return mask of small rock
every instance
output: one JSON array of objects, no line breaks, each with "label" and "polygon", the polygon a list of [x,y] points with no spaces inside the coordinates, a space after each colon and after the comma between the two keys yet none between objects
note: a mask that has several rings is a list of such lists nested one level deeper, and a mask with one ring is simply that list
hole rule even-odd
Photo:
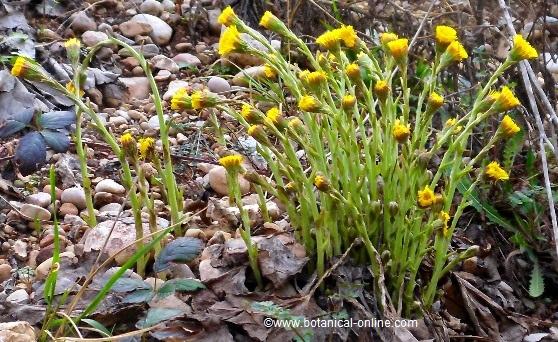
[{"label": "small rock", "polygon": [[67,215],[77,215],[79,214],[79,210],[74,204],[70,203],[64,203],[60,206],[59,211],[60,216],[64,217]]},{"label": "small rock", "polygon": [[14,244],[13,245],[13,250],[15,255],[21,260],[25,260],[27,257],[27,243],[21,240],[16,240]]},{"label": "small rock", "polygon": [[188,237],[192,237],[204,240],[206,239],[206,234],[200,229],[194,228],[190,228],[185,232],[185,236]]},{"label": "small rock", "polygon": [[[158,116],[153,116],[148,120],[148,124],[150,128],[158,130],[160,127]],[[164,118],[166,122],[169,118],[169,116],[165,114],[164,117]]]},{"label": "small rock", "polygon": [[[45,279],[49,273],[52,266],[52,261],[53,261],[52,257],[50,257],[39,264],[35,270],[36,275],[36,279],[39,280]],[[67,251],[65,252],[60,253],[60,258],[66,258],[72,260],[75,256],[75,254]]]},{"label": "small rock", "polygon": [[108,35],[105,33],[97,31],[87,31],[83,33],[81,38],[83,42],[85,45],[90,47],[95,45],[100,42],[108,39]]},{"label": "small rock", "polygon": [[[63,191],[60,189],[56,187],[55,188],[56,198],[57,200],[61,200],[61,196]],[[49,186],[48,184],[44,186],[42,192],[49,194],[49,202],[50,200],[50,184]]]},{"label": "small rock", "polygon": [[164,93],[163,98],[165,100],[170,100],[175,93],[181,88],[187,88],[189,84],[185,81],[179,80],[175,80],[170,82],[167,91]]},{"label": "small rock", "polygon": [[160,70],[154,78],[157,82],[163,82],[169,80],[170,77],[171,79],[172,74],[170,71],[166,70]]},{"label": "small rock", "polygon": [[209,80],[207,84],[208,88],[211,92],[218,93],[223,93],[229,91],[231,88],[230,84],[224,79],[220,77],[216,76],[212,76]]},{"label": "small rock", "polygon": [[122,203],[124,200],[121,196],[105,192],[96,192],[94,196],[94,205],[97,207],[101,207],[107,204],[112,203]]},{"label": "small rock", "polygon": [[20,209],[21,213],[25,215],[25,219],[30,220],[28,221],[33,221],[37,219],[43,221],[49,220],[51,216],[51,214],[48,210],[36,205],[27,203],[22,205]]},{"label": "small rock", "polygon": [[219,34],[221,31],[222,25],[218,22],[218,18],[221,13],[221,9],[217,8],[213,9],[211,9],[207,10],[208,19],[209,23],[209,26],[211,33],[215,34]]},{"label": "small rock", "polygon": [[247,86],[249,83],[249,79],[252,78],[257,79],[265,76],[264,66],[254,66],[254,67],[250,67],[243,70],[239,72],[234,76],[232,80],[232,84],[238,86]]},{"label": "small rock", "polygon": [[126,102],[130,102],[135,99],[140,100],[146,99],[149,97],[150,91],[149,81],[148,81],[147,77],[130,77],[126,78],[122,77],[118,79],[124,86],[126,90],[124,97],[122,100]]},{"label": "small rock", "polygon": [[99,209],[99,212],[104,213],[115,213],[115,214],[119,212],[121,208],[121,204],[117,203],[110,203],[103,206]]},{"label": "small rock", "polygon": [[35,205],[44,208],[48,207],[49,204],[50,206],[51,201],[51,197],[49,193],[43,192],[38,192],[40,193],[33,194],[27,197],[26,200],[27,203]]},{"label": "small rock", "polygon": [[77,12],[70,17],[70,25],[73,30],[79,33],[87,31],[93,31],[97,29],[97,26],[94,20],[87,15],[85,11]]},{"label": "small rock", "polygon": [[192,44],[188,42],[184,42],[180,43],[177,43],[175,47],[176,51],[180,52],[184,52],[188,51],[192,48]]},{"label": "small rock", "polygon": [[175,4],[173,0],[165,0],[161,1],[161,5],[162,5],[164,10],[168,12],[173,12],[175,9]]},{"label": "small rock", "polygon": [[0,323],[0,341],[5,342],[33,342],[37,341],[34,330],[30,323],[25,321],[13,321],[15,322]]},{"label": "small rock", "polygon": [[152,31],[152,27],[148,23],[129,20],[120,24],[119,27],[120,30],[123,35],[129,38],[133,38],[140,35],[149,35]]},{"label": "small rock", "polygon": [[11,274],[12,270],[11,266],[8,264],[0,264],[0,283],[1,283],[10,278],[11,278]]},{"label": "small rock", "polygon": [[125,118],[120,116],[115,116],[117,117],[110,117],[109,120],[109,124],[113,126],[114,127],[118,127],[124,124],[126,124],[128,123],[126,119]]},{"label": "small rock", "polygon": [[122,185],[111,179],[104,179],[97,184],[95,188],[96,193],[97,192],[105,192],[115,194],[123,194],[127,191],[126,190]]},{"label": "small rock", "polygon": [[167,57],[163,55],[157,55],[150,60],[151,63],[153,68],[160,70],[167,70],[172,73],[177,73],[179,70],[179,66],[174,60]]},{"label": "small rock", "polygon": [[197,67],[202,63],[200,59],[194,55],[193,55],[189,53],[180,53],[173,57],[172,59],[180,68]]},{"label": "small rock", "polygon": [[161,45],[165,45],[169,43],[171,39],[173,32],[172,28],[165,22],[159,18],[155,16],[148,14],[138,14],[133,17],[130,21],[145,23],[149,24],[151,26],[152,30],[150,34],[151,37],[155,43]]},{"label": "small rock", "polygon": [[148,284],[156,291],[158,290],[165,281],[157,278],[151,277],[149,277],[144,280],[147,284]]},{"label": "small rock", "polygon": [[155,0],[145,0],[140,6],[140,10],[143,14],[144,13],[159,17],[163,12],[164,10],[163,5],[159,2]]},{"label": "small rock", "polygon": [[[217,166],[209,171],[208,175],[209,179],[209,183],[212,189],[219,194],[224,196],[228,195],[227,175],[226,170],[223,166]],[[243,195],[249,193],[250,189],[250,183],[243,176],[239,174],[238,177],[241,192]]]},{"label": "small rock", "polygon": [[81,210],[86,208],[86,201],[85,194],[84,190],[80,187],[70,187],[72,188],[65,189],[62,194],[61,199],[62,203],[70,203],[74,204],[77,208]]}]

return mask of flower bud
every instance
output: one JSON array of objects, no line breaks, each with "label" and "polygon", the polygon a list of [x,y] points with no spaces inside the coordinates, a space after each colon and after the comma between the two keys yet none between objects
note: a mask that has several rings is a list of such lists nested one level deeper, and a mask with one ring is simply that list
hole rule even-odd
[{"label": "flower bud", "polygon": [[248,134],[261,144],[266,146],[270,146],[271,145],[263,126],[259,125],[253,125],[248,128]]},{"label": "flower bud", "polygon": [[314,177],[314,184],[318,190],[324,192],[328,192],[330,189],[330,184],[327,178],[321,174],[319,174]]},{"label": "flower bud", "polygon": [[380,80],[375,83],[374,88],[374,92],[378,98],[381,102],[384,102],[389,92],[389,88],[388,83],[384,80]]},{"label": "flower bud", "polygon": [[350,94],[348,95],[343,96],[342,101],[342,108],[345,110],[349,110],[353,109],[356,102],[356,97]]},{"label": "flower bud", "polygon": [[390,214],[393,216],[395,216],[399,210],[399,207],[397,202],[395,201],[390,201],[388,205]]}]

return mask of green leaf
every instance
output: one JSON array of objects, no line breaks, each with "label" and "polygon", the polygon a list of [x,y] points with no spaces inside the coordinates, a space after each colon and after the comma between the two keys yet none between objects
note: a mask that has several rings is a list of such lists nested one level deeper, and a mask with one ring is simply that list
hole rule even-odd
[{"label": "green leaf", "polygon": [[201,251],[204,245],[200,239],[189,237],[180,237],[167,244],[160,253],[153,266],[154,273],[158,273],[170,267],[171,262],[187,263],[197,257]]},{"label": "green leaf", "polygon": [[189,279],[180,278],[176,279],[172,279],[167,281],[159,288],[158,293],[159,297],[163,298],[175,293],[176,291],[183,292],[190,292],[205,288],[205,285],[199,281],[195,279]]},{"label": "green leaf", "polygon": [[130,292],[136,290],[140,290],[151,289],[151,286],[147,283],[140,279],[130,278],[124,277],[117,280],[112,287],[112,291],[117,292]]},{"label": "green leaf", "polygon": [[544,291],[544,279],[538,262],[535,262],[533,269],[531,273],[531,276],[529,288],[529,295],[534,298],[536,298],[542,295]]},{"label": "green leaf", "polygon": [[138,322],[138,327],[143,329],[144,328],[150,327],[159,323],[181,315],[185,312],[179,309],[167,308],[151,308],[147,313],[146,318]]},{"label": "green leaf", "polygon": [[516,156],[521,150],[523,145],[524,137],[524,130],[522,130],[511,138],[506,141],[505,146],[503,152],[503,160],[502,158],[503,165],[505,170],[510,170],[513,164],[514,160]]},{"label": "green leaf", "polygon": [[123,298],[122,302],[130,304],[135,303],[140,303],[149,301],[154,295],[154,292],[150,289],[140,289],[142,290],[137,290],[128,294],[127,296]]},{"label": "green leaf", "polygon": [[83,322],[89,325],[95,329],[99,331],[98,332],[104,335],[106,336],[104,337],[111,337],[112,335],[110,331],[107,328],[97,321],[92,319],[89,319],[85,318],[87,319],[82,319],[82,323]]}]

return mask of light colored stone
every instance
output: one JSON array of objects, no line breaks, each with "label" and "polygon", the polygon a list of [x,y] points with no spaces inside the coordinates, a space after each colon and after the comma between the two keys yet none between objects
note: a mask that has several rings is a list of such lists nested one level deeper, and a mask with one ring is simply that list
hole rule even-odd
[{"label": "light colored stone", "polygon": [[118,116],[114,116],[109,118],[109,124],[110,124],[114,127],[118,127],[124,124],[126,124],[128,123],[126,119],[124,117]]},{"label": "light colored stone", "polygon": [[123,194],[127,191],[126,190],[122,185],[111,179],[105,179],[101,181],[95,186],[95,191],[98,192],[106,192],[114,194]]},{"label": "light colored stone", "polygon": [[155,16],[148,14],[139,14],[134,16],[131,20],[137,22],[141,22],[146,23],[150,25],[152,29],[150,36],[156,44],[165,45],[169,43],[171,39],[173,32],[172,28],[165,22],[159,18]]},{"label": "light colored stone", "polygon": [[64,190],[62,194],[61,199],[62,203],[70,203],[74,204],[77,208],[81,210],[86,208],[86,202],[85,193],[82,187],[72,187]]},{"label": "light colored stone", "polygon": [[250,67],[243,70],[239,72],[235,75],[231,81],[233,85],[240,86],[248,86],[250,78],[258,79],[265,76],[265,68],[262,66],[253,66],[255,67]]},{"label": "light colored stone", "polygon": [[77,215],[79,214],[79,210],[74,204],[70,203],[64,203],[60,206],[59,210],[59,214],[63,217],[65,217],[67,215]]},{"label": "light colored stone", "polygon": [[208,88],[211,92],[218,93],[223,93],[229,91],[231,88],[230,84],[224,79],[220,77],[216,76],[212,76],[207,83]]},{"label": "light colored stone", "polygon": [[49,220],[51,216],[51,214],[48,210],[36,205],[27,203],[22,205],[20,209],[21,213],[25,215],[25,217],[24,218],[30,221],[34,221],[36,219],[43,221]]},{"label": "light colored stone", "polygon": [[196,67],[202,64],[201,60],[196,56],[192,54],[188,53],[180,53],[173,57],[172,59],[180,68],[195,67]]},{"label": "light colored stone", "polygon": [[25,289],[18,289],[10,294],[6,299],[7,302],[15,304],[21,304],[25,303],[29,300],[29,296]]},{"label": "light colored stone", "polygon": [[76,32],[81,33],[87,31],[92,31],[96,30],[97,26],[94,20],[90,17],[89,17],[85,11],[81,11],[73,14],[70,18],[70,25],[72,29]]},{"label": "light colored stone", "polygon": [[124,86],[126,90],[124,96],[122,100],[125,101],[140,100],[147,99],[150,94],[150,89],[149,82],[147,77],[122,77],[118,79]]},{"label": "light colored stone", "polygon": [[33,194],[27,197],[26,200],[27,203],[35,205],[44,208],[48,207],[51,203],[51,197],[49,193],[42,192],[38,192],[40,193]]},{"label": "light colored stone", "polygon": [[[54,258],[50,257],[37,266],[36,270],[35,268],[36,279],[39,280],[45,279],[48,275],[52,266],[53,259]],[[65,252],[60,253],[60,257],[61,259],[66,258],[72,260],[75,256],[74,252],[67,251]]]},{"label": "light colored stone", "polygon": [[180,80],[175,80],[170,82],[167,90],[163,95],[163,99],[166,100],[170,100],[175,93],[181,88],[187,88],[188,86],[188,82]]},{"label": "light colored stone", "polygon": [[[152,116],[148,121],[148,124],[150,128],[158,130],[160,127],[158,116],[154,115],[156,116]],[[166,122],[169,118],[169,116],[165,114],[164,117],[164,118]]]},{"label": "light colored stone", "polygon": [[149,277],[144,280],[147,284],[149,284],[156,292],[161,286],[166,281],[157,278],[151,277]]},{"label": "light colored stone", "polygon": [[[225,196],[229,194],[228,190],[227,177],[227,173],[226,169],[222,166],[217,166],[209,171],[208,175],[210,187],[219,194]],[[238,177],[241,192],[243,195],[249,193],[250,189],[250,184],[243,176],[239,174]]]},{"label": "light colored stone", "polygon": [[136,36],[147,35],[151,33],[153,29],[148,23],[129,20],[120,24],[119,27],[120,30],[123,35],[129,38],[133,38]]},{"label": "light colored stone", "polygon": [[122,204],[116,203],[110,203],[103,206],[99,209],[99,212],[105,213],[103,212],[110,213],[117,213],[120,211],[121,205]]},{"label": "light colored stone", "polygon": [[36,342],[37,340],[34,329],[29,322],[23,321],[16,321],[14,322],[0,323],[0,341],[5,342]]},{"label": "light colored stone", "polygon": [[140,6],[140,10],[143,14],[144,13],[159,17],[163,12],[164,10],[163,6],[159,1],[155,0],[144,0],[142,4]]},{"label": "light colored stone", "polygon": [[202,240],[204,240],[206,239],[206,235],[203,231],[203,230],[196,228],[190,228],[185,232],[185,236],[187,237],[191,237],[198,238]]},{"label": "light colored stone", "polygon": [[87,46],[91,47],[95,45],[100,42],[108,39],[108,35],[106,33],[97,31],[87,31],[83,33],[81,38],[83,43]]},{"label": "light colored stone", "polygon": [[150,61],[153,68],[159,70],[166,70],[172,73],[176,73],[180,70],[178,65],[174,60],[167,57],[163,55],[158,55],[153,57]]}]

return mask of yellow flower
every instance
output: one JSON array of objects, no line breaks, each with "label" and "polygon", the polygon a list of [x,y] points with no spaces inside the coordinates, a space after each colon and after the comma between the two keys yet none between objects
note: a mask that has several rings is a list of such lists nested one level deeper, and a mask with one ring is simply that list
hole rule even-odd
[{"label": "yellow flower", "polygon": [[271,107],[266,113],[266,118],[268,122],[274,125],[281,125],[283,120],[282,114],[279,109],[278,107]]},{"label": "yellow flower", "polygon": [[229,26],[236,22],[238,18],[231,6],[227,6],[218,17],[218,23],[219,23],[225,26]]},{"label": "yellow flower", "polygon": [[142,159],[146,159],[153,155],[155,147],[155,141],[152,137],[148,137],[146,138],[141,138],[139,141],[139,148],[140,158]]},{"label": "yellow flower", "polygon": [[284,23],[278,18],[269,11],[266,11],[262,17],[259,23],[259,25],[271,31],[275,32],[279,34],[286,34],[288,30]]},{"label": "yellow flower", "polygon": [[397,141],[401,143],[403,142],[409,137],[410,133],[410,125],[405,125],[400,122],[400,120],[396,120],[393,129],[393,135]]},{"label": "yellow flower", "polygon": [[331,50],[337,47],[339,42],[339,38],[338,31],[332,30],[328,30],[321,35],[316,39],[316,43],[320,46],[320,48],[327,50]]},{"label": "yellow flower", "polygon": [[394,33],[389,32],[385,32],[380,34],[380,42],[384,45],[385,45],[390,42],[398,39],[398,35]]},{"label": "yellow flower", "polygon": [[18,56],[20,57],[17,57],[13,67],[12,68],[12,76],[17,77],[25,77],[25,75],[30,66],[29,63],[25,57],[24,57]]},{"label": "yellow flower", "polygon": [[275,69],[270,65],[266,63],[265,65],[264,63],[264,74],[266,78],[270,79],[274,79],[277,75],[277,73]]},{"label": "yellow flower", "polygon": [[317,189],[323,192],[327,192],[330,188],[330,184],[326,177],[320,174],[319,174],[314,177],[314,182],[313,182]]},{"label": "yellow flower", "polygon": [[448,224],[450,219],[450,215],[446,212],[444,211],[440,211],[439,215],[439,219],[442,221],[443,225],[443,234],[446,238],[448,234],[449,232],[449,226]]},{"label": "yellow flower", "polygon": [[343,96],[342,101],[342,108],[346,110],[351,109],[353,108],[356,102],[356,100],[355,96],[348,94],[350,95],[347,95]]},{"label": "yellow flower", "polygon": [[303,80],[310,86],[317,86],[325,82],[327,77],[325,73],[322,71],[316,71],[312,72],[308,72],[303,74]]},{"label": "yellow flower", "polygon": [[81,48],[81,44],[79,40],[76,38],[71,38],[64,43],[64,47],[67,49],[79,49]]},{"label": "yellow flower", "polygon": [[237,170],[241,166],[243,161],[243,157],[242,156],[237,154],[232,154],[234,155],[229,155],[221,158],[219,159],[219,163],[228,170],[232,169]]},{"label": "yellow flower", "polygon": [[399,38],[399,39],[394,40],[387,43],[387,46],[390,53],[396,60],[400,60],[406,56],[407,56],[408,50],[408,39],[403,38]]},{"label": "yellow flower", "polygon": [[291,118],[288,123],[288,127],[298,133],[302,133],[304,129],[304,124],[300,118],[297,117]]},{"label": "yellow flower", "polygon": [[131,133],[125,133],[120,137],[120,141],[121,145],[126,146],[124,145],[129,145],[134,142],[134,139]]},{"label": "yellow flower", "polygon": [[345,69],[345,72],[349,78],[355,80],[359,78],[360,76],[360,68],[358,64],[356,63],[352,63],[348,65],[347,65]]},{"label": "yellow flower", "polygon": [[509,115],[505,115],[500,125],[501,128],[505,137],[509,138],[513,136],[520,131],[520,128]]},{"label": "yellow flower", "polygon": [[242,104],[241,115],[249,124],[258,124],[263,122],[262,118],[260,116],[254,108],[250,105],[246,103]]},{"label": "yellow flower", "polygon": [[221,35],[219,42],[219,53],[221,56],[225,56],[231,53],[239,50],[242,46],[242,42],[240,37],[240,33],[235,25],[231,25],[225,29],[225,30]]},{"label": "yellow flower", "polygon": [[486,168],[485,170],[486,174],[490,180],[496,181],[501,180],[508,180],[509,176],[507,172],[501,168],[498,162],[494,161],[490,163],[489,163]]},{"label": "yellow flower", "polygon": [[451,59],[451,61],[455,61],[459,62],[463,60],[464,59],[468,58],[468,56],[467,52],[463,46],[459,41],[455,40],[449,44],[446,50],[446,52],[449,56]]},{"label": "yellow flower", "polygon": [[268,139],[264,129],[261,125],[251,125],[248,129],[247,131],[248,135],[249,135],[255,139],[255,140],[264,145],[269,145],[269,139]]},{"label": "yellow flower", "polygon": [[298,103],[298,107],[302,110],[308,112],[315,112],[319,110],[320,106],[320,105],[314,97],[308,95],[304,95],[299,101]]},{"label": "yellow flower", "polygon": [[513,42],[514,44],[510,52],[509,58],[513,61],[520,61],[526,59],[534,59],[538,57],[538,53],[536,49],[532,47],[530,43],[524,39],[522,35],[518,34],[514,36]]},{"label": "yellow flower", "polygon": [[[75,94],[76,90],[74,83],[71,81],[69,82],[67,82],[65,86],[69,93]],[[80,97],[84,95],[85,92],[84,91],[80,89],[79,95]]]},{"label": "yellow flower", "polygon": [[130,133],[124,133],[120,138],[120,143],[122,146],[125,155],[129,157],[135,158],[137,155],[137,145],[136,141]]},{"label": "yellow flower", "polygon": [[455,118],[451,118],[446,121],[446,125],[447,127],[451,127],[455,126],[456,122],[457,124],[457,119]]},{"label": "yellow flower", "polygon": [[457,39],[457,34],[456,30],[451,27],[442,25],[440,25],[435,27],[435,39],[437,44],[441,47],[445,48],[454,41],[458,40]]},{"label": "yellow flower", "polygon": [[191,97],[187,94],[187,89],[185,88],[179,88],[174,94],[171,99],[171,109],[174,110],[183,110],[192,109],[192,101]]},{"label": "yellow flower", "polygon": [[356,43],[358,39],[358,37],[355,30],[354,30],[353,26],[349,26],[343,25],[338,29],[338,35],[343,42],[346,48],[352,48],[356,46]]},{"label": "yellow flower", "polygon": [[385,100],[389,91],[388,83],[384,80],[380,80],[376,82],[374,86],[374,91],[380,100]]},{"label": "yellow flower", "polygon": [[512,109],[520,104],[519,100],[507,86],[504,86],[500,92],[492,95],[493,96],[497,96],[494,105],[498,112],[503,112]]},{"label": "yellow flower", "polygon": [[191,101],[193,109],[198,109],[214,107],[217,103],[217,97],[209,93],[201,91],[195,91],[191,97]]},{"label": "yellow flower", "polygon": [[435,201],[436,197],[434,193],[429,187],[430,186],[426,185],[423,190],[419,190],[418,193],[418,206],[421,208],[427,208],[433,205]]},{"label": "yellow flower", "polygon": [[440,95],[435,92],[432,92],[429,97],[428,99],[428,103],[433,111],[436,110],[442,106],[444,102],[444,98]]}]

